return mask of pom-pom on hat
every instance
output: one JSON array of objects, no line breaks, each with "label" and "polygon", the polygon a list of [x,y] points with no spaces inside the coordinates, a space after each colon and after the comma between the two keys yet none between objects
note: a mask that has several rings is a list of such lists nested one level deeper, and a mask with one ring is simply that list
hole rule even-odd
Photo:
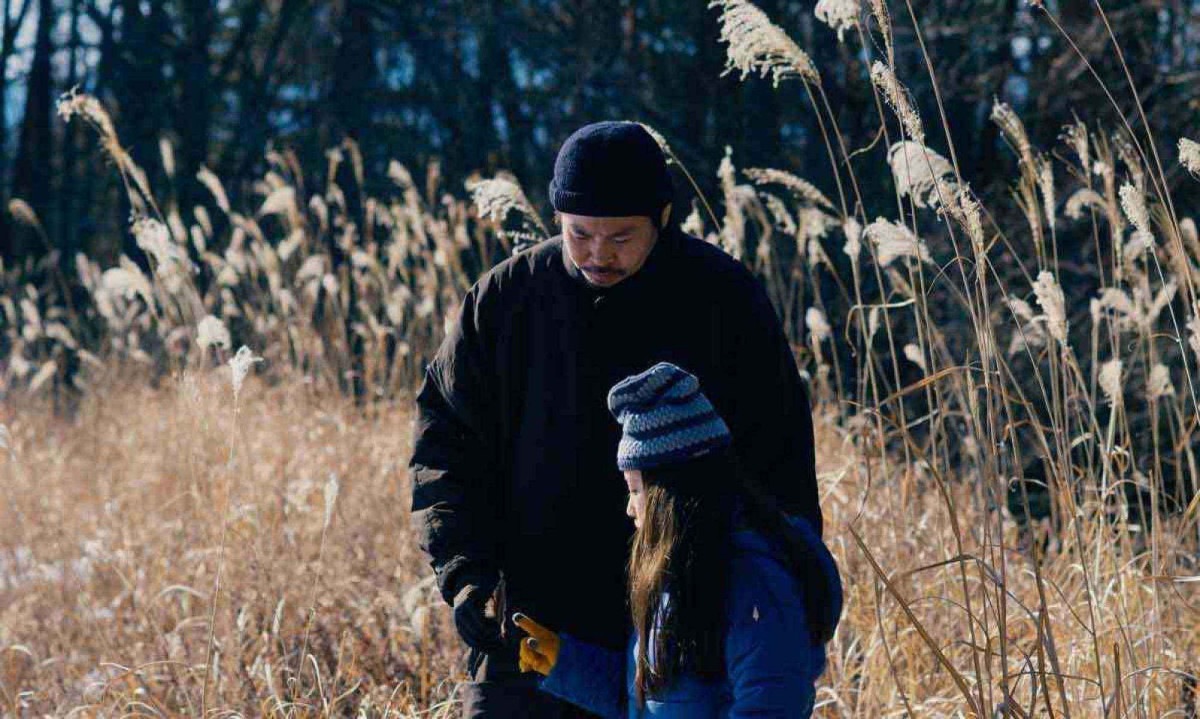
[{"label": "pom-pom on hat", "polygon": [[670,363],[659,363],[642,373],[622,380],[611,389],[608,395],[608,407],[624,430],[618,448],[617,464],[620,470],[642,470],[688,460],[731,445],[732,438],[728,427],[699,387],[699,382],[695,376]]},{"label": "pom-pom on hat", "polygon": [[673,188],[665,157],[659,145],[646,129],[636,122],[607,121],[587,125],[574,132],[563,144],[556,158],[553,177],[549,186],[549,196],[554,209],[563,213],[593,217],[649,216],[657,225],[662,209],[672,200]]}]

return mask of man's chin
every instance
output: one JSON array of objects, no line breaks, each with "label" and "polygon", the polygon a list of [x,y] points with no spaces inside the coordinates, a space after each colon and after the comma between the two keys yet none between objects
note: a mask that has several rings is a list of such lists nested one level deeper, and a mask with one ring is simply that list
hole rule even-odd
[{"label": "man's chin", "polygon": [[591,286],[603,288],[611,287],[617,284],[624,279],[624,274],[609,274],[597,275],[589,273],[585,271],[581,271],[586,282]]}]

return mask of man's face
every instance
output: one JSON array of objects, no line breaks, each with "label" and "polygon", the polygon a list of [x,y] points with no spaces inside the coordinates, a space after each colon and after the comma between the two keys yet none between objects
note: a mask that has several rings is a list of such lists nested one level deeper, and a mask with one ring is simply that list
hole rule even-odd
[{"label": "man's face", "polygon": [[640,270],[655,244],[658,234],[650,218],[643,216],[619,217],[590,217],[563,213],[561,217],[564,241],[570,260],[578,267],[589,284],[598,287],[612,287]]}]

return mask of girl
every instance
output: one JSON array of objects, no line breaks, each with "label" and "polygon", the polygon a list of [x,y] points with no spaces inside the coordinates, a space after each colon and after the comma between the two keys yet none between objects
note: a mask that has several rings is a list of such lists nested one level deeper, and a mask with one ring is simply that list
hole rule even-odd
[{"label": "girl", "polygon": [[629,490],[628,512],[636,526],[628,572],[632,631],[625,657],[548,630],[520,613],[513,621],[530,636],[520,643],[520,670],[542,673],[540,688],[608,719],[631,717],[809,717],[813,709],[816,679],[825,665],[824,643],[830,639],[841,612],[841,583],[832,557],[807,521],[782,514],[750,478],[738,476],[728,428],[699,388],[697,378],[672,364],[662,363],[624,380],[611,389],[607,405],[624,429],[617,456]]}]

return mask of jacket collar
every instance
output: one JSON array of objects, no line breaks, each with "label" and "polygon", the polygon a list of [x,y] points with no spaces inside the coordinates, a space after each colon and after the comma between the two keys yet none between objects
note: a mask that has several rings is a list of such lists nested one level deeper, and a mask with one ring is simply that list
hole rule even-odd
[{"label": "jacket collar", "polygon": [[568,254],[565,238],[561,238],[561,260],[562,266],[575,285],[584,291],[587,296],[603,295],[609,297],[622,296],[637,292],[640,288],[654,284],[657,277],[672,264],[672,257],[677,254],[681,239],[681,231],[674,227],[668,227],[661,232],[645,262],[638,272],[610,288],[598,288],[588,283],[581,271],[571,260]]}]

